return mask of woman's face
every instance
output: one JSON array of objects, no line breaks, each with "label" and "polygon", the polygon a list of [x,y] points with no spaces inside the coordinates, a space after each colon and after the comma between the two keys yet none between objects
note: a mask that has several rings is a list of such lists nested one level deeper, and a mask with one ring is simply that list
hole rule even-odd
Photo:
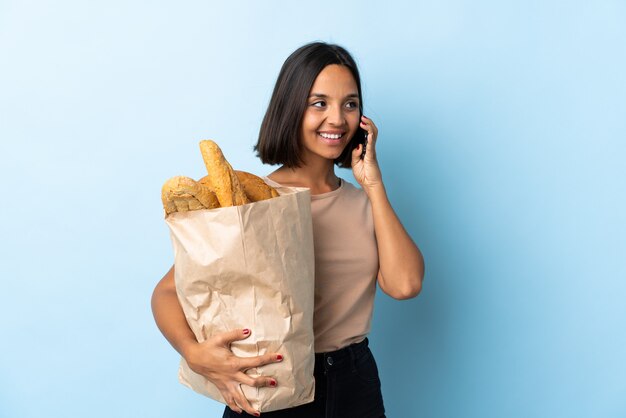
[{"label": "woman's face", "polygon": [[321,158],[333,160],[339,157],[350,140],[357,131],[360,117],[358,89],[353,76],[346,66],[332,64],[325,67],[318,75],[312,87],[309,95],[306,109],[304,113],[300,132],[303,148],[303,159],[305,163],[317,158]]}]

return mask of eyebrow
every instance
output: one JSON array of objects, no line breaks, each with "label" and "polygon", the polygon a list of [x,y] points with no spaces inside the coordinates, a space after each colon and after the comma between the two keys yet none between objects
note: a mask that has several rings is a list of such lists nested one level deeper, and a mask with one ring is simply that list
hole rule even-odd
[{"label": "eyebrow", "polygon": [[[309,98],[313,97],[324,98],[328,98],[328,96],[324,94],[320,93],[312,93],[309,97]],[[353,98],[357,98],[358,99],[359,97],[357,93],[352,93],[348,95],[343,99]]]}]

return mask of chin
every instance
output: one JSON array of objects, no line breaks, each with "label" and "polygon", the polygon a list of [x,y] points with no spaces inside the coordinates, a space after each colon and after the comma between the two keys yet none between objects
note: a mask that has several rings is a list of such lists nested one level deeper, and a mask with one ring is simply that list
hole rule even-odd
[{"label": "chin", "polygon": [[348,141],[340,146],[331,146],[321,143],[317,143],[312,146],[305,146],[310,154],[314,155],[319,158],[323,158],[327,160],[335,160],[341,156],[348,145],[350,141]]},{"label": "chin", "polygon": [[342,154],[345,148],[345,147],[340,150],[338,150],[334,152],[329,152],[322,154],[323,155],[325,154],[325,158],[329,159],[334,160],[340,157]]}]

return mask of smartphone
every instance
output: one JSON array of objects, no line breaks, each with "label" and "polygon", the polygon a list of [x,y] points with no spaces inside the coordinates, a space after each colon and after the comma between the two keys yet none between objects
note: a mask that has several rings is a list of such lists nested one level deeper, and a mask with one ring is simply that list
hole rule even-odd
[{"label": "smartphone", "polygon": [[[359,143],[363,145],[362,152],[359,158],[362,159],[364,158],[368,141],[368,132],[359,126],[355,135],[354,148],[358,147]],[[361,118],[359,118],[360,122]]]}]

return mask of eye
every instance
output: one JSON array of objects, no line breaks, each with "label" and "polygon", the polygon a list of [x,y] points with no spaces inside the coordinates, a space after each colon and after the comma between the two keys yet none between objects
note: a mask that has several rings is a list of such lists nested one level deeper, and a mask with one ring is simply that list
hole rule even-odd
[{"label": "eye", "polygon": [[318,107],[324,107],[326,103],[324,102],[326,101],[319,101],[312,103],[311,106]]},{"label": "eye", "polygon": [[354,108],[358,108],[358,102],[354,101],[349,101],[351,102],[347,102],[346,105],[348,107],[354,109]]}]

